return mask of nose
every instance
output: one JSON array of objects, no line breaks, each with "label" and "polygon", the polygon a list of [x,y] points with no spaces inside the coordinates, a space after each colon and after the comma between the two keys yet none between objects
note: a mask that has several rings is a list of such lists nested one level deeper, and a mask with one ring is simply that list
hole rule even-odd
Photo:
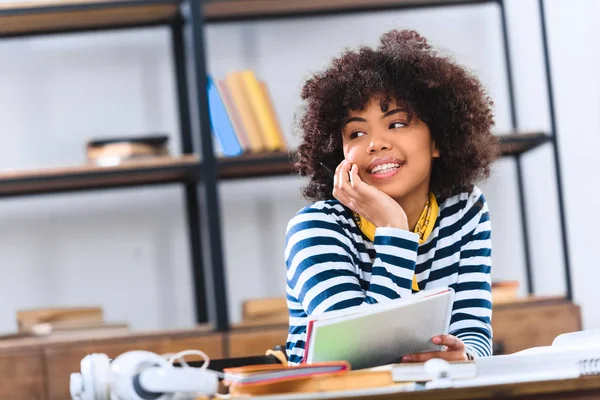
[{"label": "nose", "polygon": [[368,149],[367,150],[369,154],[372,154],[380,151],[387,150],[391,150],[392,146],[391,142],[387,139],[385,134],[377,133],[372,134]]}]

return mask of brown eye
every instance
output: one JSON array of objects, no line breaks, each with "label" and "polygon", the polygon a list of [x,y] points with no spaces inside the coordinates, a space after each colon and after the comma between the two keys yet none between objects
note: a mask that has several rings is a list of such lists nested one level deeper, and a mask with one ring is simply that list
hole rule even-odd
[{"label": "brown eye", "polygon": [[349,134],[350,139],[354,139],[362,136],[366,134],[365,133],[361,131],[354,131]]},{"label": "brown eye", "polygon": [[407,126],[407,124],[399,122],[394,122],[390,125],[389,129],[401,128]]}]

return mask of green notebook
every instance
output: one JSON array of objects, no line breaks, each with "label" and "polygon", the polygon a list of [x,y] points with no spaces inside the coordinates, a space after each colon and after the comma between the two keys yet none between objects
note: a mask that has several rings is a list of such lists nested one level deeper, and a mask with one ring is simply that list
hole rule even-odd
[{"label": "green notebook", "polygon": [[309,317],[307,335],[305,359],[307,363],[348,360],[354,370],[398,362],[403,355],[422,352],[443,350],[443,346],[433,344],[431,340],[433,336],[447,334],[453,305],[454,291],[449,288],[441,288],[422,291],[409,297],[395,300],[381,304],[365,304],[351,309],[334,311],[313,317]]}]

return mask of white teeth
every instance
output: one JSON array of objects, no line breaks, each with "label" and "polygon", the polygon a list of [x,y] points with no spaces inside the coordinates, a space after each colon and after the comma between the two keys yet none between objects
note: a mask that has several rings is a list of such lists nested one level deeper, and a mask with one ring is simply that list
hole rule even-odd
[{"label": "white teeth", "polygon": [[382,164],[375,167],[369,172],[373,174],[377,173],[382,174],[388,173],[398,168],[400,168],[401,165],[398,163],[385,163],[387,164]]}]

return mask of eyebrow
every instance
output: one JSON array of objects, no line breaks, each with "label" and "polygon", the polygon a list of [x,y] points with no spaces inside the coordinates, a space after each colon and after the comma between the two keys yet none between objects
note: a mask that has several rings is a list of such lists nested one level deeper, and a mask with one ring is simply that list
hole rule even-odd
[{"label": "eyebrow", "polygon": [[[398,108],[385,112],[381,118],[382,119],[386,118],[392,115],[399,113],[406,113],[408,112],[404,109],[401,108]],[[342,126],[343,127],[352,122],[366,122],[366,119],[359,117],[352,117],[345,120]]]}]

